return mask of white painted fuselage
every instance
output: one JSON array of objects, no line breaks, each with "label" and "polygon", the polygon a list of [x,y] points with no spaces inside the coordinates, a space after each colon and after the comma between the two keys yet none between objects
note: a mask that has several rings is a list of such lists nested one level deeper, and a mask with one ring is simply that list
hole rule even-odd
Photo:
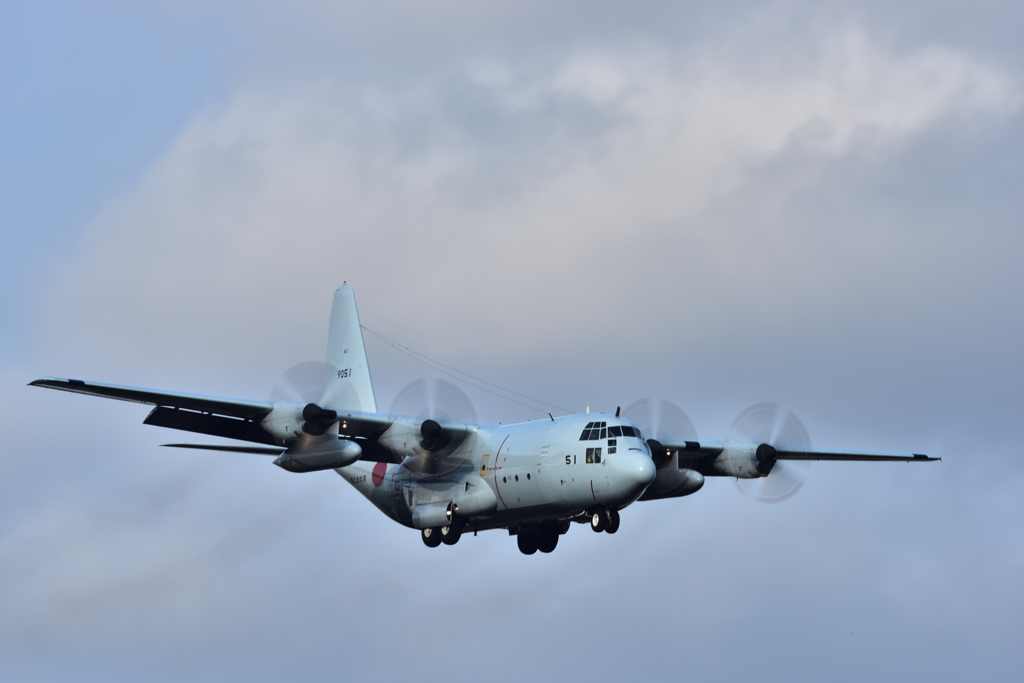
[{"label": "white painted fuselage", "polygon": [[[648,447],[633,422],[610,415],[588,414],[509,425],[471,425],[463,442],[428,472],[417,471],[416,458],[408,458],[401,464],[360,462],[335,470],[388,516],[409,527],[423,528],[436,524],[436,515],[452,504],[468,530],[503,528],[531,521],[577,519],[593,508],[620,509],[635,501],[654,480],[656,472]],[[635,434],[622,437],[622,425]]]}]

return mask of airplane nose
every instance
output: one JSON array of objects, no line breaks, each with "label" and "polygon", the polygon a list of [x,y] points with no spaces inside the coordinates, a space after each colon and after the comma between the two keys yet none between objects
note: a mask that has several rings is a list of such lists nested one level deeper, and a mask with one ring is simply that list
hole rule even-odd
[{"label": "airplane nose", "polygon": [[656,476],[656,468],[651,458],[643,453],[633,452],[619,453],[613,458],[608,463],[618,487],[628,490],[632,497],[639,496],[654,480]]}]

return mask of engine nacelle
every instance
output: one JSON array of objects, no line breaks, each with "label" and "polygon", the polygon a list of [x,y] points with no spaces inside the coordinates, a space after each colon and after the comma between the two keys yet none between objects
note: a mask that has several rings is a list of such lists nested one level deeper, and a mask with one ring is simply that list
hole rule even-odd
[{"label": "engine nacelle", "polygon": [[705,478],[701,473],[691,469],[663,468],[657,472],[655,480],[645,491],[639,500],[650,500],[685,496],[694,493],[702,488],[705,482]]},{"label": "engine nacelle", "polygon": [[442,424],[432,419],[398,418],[378,439],[378,443],[392,452],[400,459],[424,456],[430,454],[442,454],[457,448],[463,441],[469,432],[469,427],[463,423],[446,421]]},{"label": "engine nacelle", "polygon": [[293,440],[302,436],[302,425],[304,420],[302,412],[306,404],[299,402],[281,402],[275,404],[270,413],[261,421],[260,426],[266,431],[279,439],[287,441]]},{"label": "engine nacelle", "polygon": [[337,433],[336,425],[338,417],[336,411],[324,409],[313,403],[291,402],[281,402],[275,404],[272,410],[260,423],[262,428],[279,439],[289,441],[300,438],[306,435],[322,435],[326,433]]},{"label": "engine nacelle", "polygon": [[331,436],[325,439],[309,438],[300,439],[274,461],[276,465],[291,472],[302,473],[345,467],[359,460],[362,454],[361,446],[355,442]]},{"label": "engine nacelle", "polygon": [[768,475],[775,463],[776,450],[768,444],[760,444],[753,442],[728,442],[719,456],[713,461],[712,465],[716,470],[724,475],[747,479],[763,477]]}]

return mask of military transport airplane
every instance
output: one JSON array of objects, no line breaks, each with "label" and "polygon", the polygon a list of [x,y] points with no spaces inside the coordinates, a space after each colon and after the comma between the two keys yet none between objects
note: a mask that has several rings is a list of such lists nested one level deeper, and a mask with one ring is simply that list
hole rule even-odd
[{"label": "military transport airplane", "polygon": [[636,423],[617,414],[579,414],[506,426],[378,413],[352,287],[345,285],[335,291],[330,321],[325,382],[319,402],[244,400],[46,377],[35,380],[30,385],[153,405],[145,424],[234,439],[248,445],[171,444],[180,447],[274,455],[276,466],[299,473],[333,469],[394,521],[419,530],[426,546],[454,545],[464,532],[506,528],[524,554],[550,553],[573,522],[588,523],[595,532],[616,533],[620,522],[619,511],[637,501],[685,496],[700,490],[707,476],[733,477],[739,480],[769,479],[787,461],[836,460],[929,462],[938,458],[912,453],[874,453],[812,449],[798,439],[779,442],[763,431],[752,439],[732,439],[722,442],[694,440],[685,434],[642,434]]}]

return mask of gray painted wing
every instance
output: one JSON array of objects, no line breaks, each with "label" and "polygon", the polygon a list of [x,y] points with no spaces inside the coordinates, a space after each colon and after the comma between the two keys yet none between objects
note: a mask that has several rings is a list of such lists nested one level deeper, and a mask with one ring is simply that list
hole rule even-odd
[{"label": "gray painted wing", "polygon": [[257,401],[135,387],[91,382],[62,378],[44,377],[31,382],[29,386],[36,386],[71,392],[157,406],[212,413],[251,420],[265,417],[274,408],[270,401]]},{"label": "gray painted wing", "polygon": [[[804,448],[781,446],[775,446],[777,460],[858,461],[891,461],[904,462],[941,460],[937,457],[921,454],[898,452],[878,452]],[[670,451],[677,451],[679,460],[699,460],[707,456],[720,454],[726,446],[725,442],[713,441],[687,441],[660,437],[657,441]]]},{"label": "gray painted wing", "polygon": [[922,454],[895,452],[874,452],[797,448],[778,446],[776,450],[776,460],[811,460],[834,461],[897,461],[908,462],[941,460],[941,458]]}]

